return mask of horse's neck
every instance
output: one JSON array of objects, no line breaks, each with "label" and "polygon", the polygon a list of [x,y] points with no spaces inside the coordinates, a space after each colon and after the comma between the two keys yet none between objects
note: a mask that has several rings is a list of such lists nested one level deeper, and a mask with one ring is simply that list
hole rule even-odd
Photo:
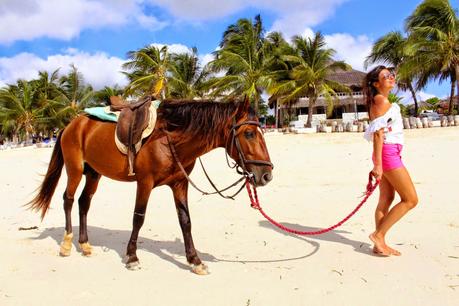
[{"label": "horse's neck", "polygon": [[217,148],[221,147],[225,147],[226,143],[226,138],[223,132],[219,132],[215,134],[214,140],[210,141],[204,137],[202,139],[198,139],[190,137],[184,141],[180,141],[180,144],[176,145],[176,151],[178,155],[183,159],[187,159],[194,160],[199,157]]}]

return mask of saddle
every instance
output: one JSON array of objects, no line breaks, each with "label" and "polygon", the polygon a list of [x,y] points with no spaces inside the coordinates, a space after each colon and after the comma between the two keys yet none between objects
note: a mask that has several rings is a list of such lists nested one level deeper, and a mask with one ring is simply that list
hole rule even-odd
[{"label": "saddle", "polygon": [[148,127],[150,120],[150,108],[152,100],[150,96],[133,103],[126,102],[118,96],[113,96],[109,98],[111,103],[110,110],[113,111],[120,111],[116,128],[116,135],[115,140],[118,141],[127,148],[127,152],[122,152],[127,154],[129,169],[128,176],[136,175],[133,170],[135,155],[140,150],[143,131]]}]

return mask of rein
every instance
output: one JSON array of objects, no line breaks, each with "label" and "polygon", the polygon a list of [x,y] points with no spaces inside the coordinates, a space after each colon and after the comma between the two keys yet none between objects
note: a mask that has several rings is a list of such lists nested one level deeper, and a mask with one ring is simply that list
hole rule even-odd
[{"label": "rein", "polygon": [[354,210],[346,216],[346,217],[336,224],[327,228],[315,231],[301,231],[286,227],[273,219],[266,214],[261,207],[259,201],[255,186],[253,188],[253,195],[250,187],[250,183],[247,179],[245,184],[251,201],[251,207],[260,211],[260,212],[270,223],[284,231],[294,234],[299,235],[317,235],[325,233],[335,229],[343,224],[355,214],[362,206],[372,194],[377,187],[380,182],[379,180],[376,180],[374,185],[372,181],[373,176],[370,171],[368,181],[364,195],[364,197]]},{"label": "rein", "polygon": [[[319,235],[333,230],[342,225],[354,215],[359,210],[372,194],[379,184],[380,180],[376,180],[373,184],[373,176],[371,172],[369,174],[367,186],[361,202],[343,219],[334,225],[326,228],[315,231],[300,231],[285,226],[276,221],[266,214],[260,205],[255,185],[250,183],[254,180],[253,174],[249,172],[246,166],[247,164],[262,165],[273,167],[271,162],[260,160],[250,160],[246,158],[238,138],[237,133],[238,128],[244,125],[255,125],[260,126],[259,122],[255,121],[247,121],[237,124],[233,118],[233,125],[230,132],[230,137],[228,137],[225,146],[225,154],[228,166],[235,169],[242,177],[226,188],[219,190],[210,178],[202,162],[201,158],[199,158],[200,163],[206,177],[211,185],[215,190],[215,192],[206,192],[199,188],[191,179],[186,172],[178,157],[177,153],[169,135],[167,134],[168,145],[173,157],[186,178],[192,186],[204,195],[218,194],[224,198],[229,199],[233,199],[246,186],[251,203],[251,207],[258,210],[270,223],[284,231],[298,235]],[[237,185],[245,179],[245,181],[236,193],[230,196],[226,196],[222,192],[227,190]],[[235,146],[239,157],[239,161],[231,165],[228,156]],[[252,184],[253,192],[250,187]],[[228,149],[228,143],[230,146]]]},{"label": "rein", "polygon": [[[201,158],[199,157],[200,164],[206,177],[213,188],[216,192],[207,192],[202,190],[194,183],[186,172],[178,157],[177,153],[169,135],[167,134],[168,145],[174,159],[182,172],[188,181],[193,187],[204,195],[218,194],[225,199],[230,199],[234,200],[234,197],[240,193],[244,187],[244,183],[233,195],[228,196],[221,193],[235,186],[244,180],[249,180],[253,178],[253,174],[247,170],[246,164],[265,165],[273,167],[273,163],[260,160],[252,160],[246,159],[237,136],[237,129],[244,125],[255,125],[260,127],[260,123],[256,121],[245,121],[236,125],[234,118],[233,120],[233,124],[231,128],[230,135],[227,139],[225,146],[225,154],[228,166],[233,169],[236,168],[236,172],[243,176],[229,186],[220,190],[216,186],[209,176],[203,165]],[[240,164],[235,163],[231,166],[228,156],[228,145],[231,138],[230,148],[231,152],[235,146],[240,160]]]},{"label": "rein", "polygon": [[171,141],[170,137],[168,134],[167,136],[169,148],[172,154],[174,159],[178,165],[181,171],[188,181],[193,187],[204,195],[218,194],[222,197],[226,199],[230,199],[234,200],[234,197],[242,191],[244,185],[242,185],[240,189],[234,194],[230,196],[227,196],[221,193],[235,186],[245,179],[247,177],[243,176],[234,183],[227,187],[223,189],[219,190],[218,189],[208,175],[206,171],[200,158],[199,159],[201,165],[206,177],[209,181],[211,185],[215,190],[215,192],[208,192],[201,189],[197,186],[189,176],[180,161],[176,152],[175,147]]}]

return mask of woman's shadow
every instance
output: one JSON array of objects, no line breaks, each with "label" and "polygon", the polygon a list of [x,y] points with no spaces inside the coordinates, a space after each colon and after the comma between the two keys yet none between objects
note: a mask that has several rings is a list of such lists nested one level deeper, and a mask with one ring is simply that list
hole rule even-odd
[{"label": "woman's shadow", "polygon": [[[114,250],[119,256],[122,262],[126,254],[126,247],[132,231],[122,230],[116,230],[97,227],[92,226],[88,226],[88,234],[90,238],[89,243],[95,248],[99,248],[104,251],[109,250]],[[177,259],[173,255],[185,256],[185,251],[184,244],[181,240],[177,238],[173,241],[156,240],[140,235],[137,242],[138,250],[144,250],[156,255],[160,258],[169,262],[184,270],[190,270],[189,266],[185,263]],[[57,246],[56,251],[62,241],[64,230],[63,226],[55,228],[48,228],[42,231],[39,236],[30,238],[34,240],[41,240],[50,237],[56,241]],[[212,262],[218,261],[215,257],[207,253],[198,252],[199,256],[203,261]],[[76,250],[80,252],[78,244],[78,227],[74,227],[74,236],[73,243]]]}]

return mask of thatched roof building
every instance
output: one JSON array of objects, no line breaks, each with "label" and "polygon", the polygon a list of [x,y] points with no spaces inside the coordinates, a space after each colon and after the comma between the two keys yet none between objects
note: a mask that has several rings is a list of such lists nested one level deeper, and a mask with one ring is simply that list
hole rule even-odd
[{"label": "thatched roof building", "polygon": [[[335,72],[327,77],[329,80],[337,82],[348,87],[351,91],[351,93],[343,92],[337,92],[337,99],[333,99],[334,108],[332,118],[342,119],[343,113],[358,113],[367,111],[362,91],[363,80],[366,74],[360,71],[353,69],[349,71],[339,70]],[[270,96],[268,103],[270,108],[274,108],[276,118],[277,126],[280,127],[287,121],[294,117],[308,113],[309,101],[308,97],[301,97],[296,102],[287,104],[281,104],[277,96]],[[319,96],[316,102],[313,110],[313,114],[325,114],[327,109],[328,102],[323,96]]]}]

